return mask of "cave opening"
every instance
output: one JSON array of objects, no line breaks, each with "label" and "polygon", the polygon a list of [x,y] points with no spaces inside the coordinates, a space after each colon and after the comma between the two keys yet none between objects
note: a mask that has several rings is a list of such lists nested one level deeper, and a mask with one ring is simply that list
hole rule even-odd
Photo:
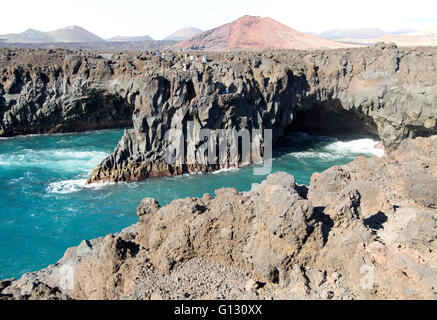
[{"label": "cave opening", "polygon": [[302,132],[313,135],[319,135],[336,136],[347,135],[366,136],[370,138],[378,139],[378,133],[377,126],[373,119],[369,116],[364,114],[356,109],[345,109],[334,102],[329,103],[318,103],[302,111],[296,112],[292,123],[285,128],[284,135],[297,132]]},{"label": "cave opening", "polygon": [[274,142],[273,148],[274,154],[289,149],[302,150],[311,146],[306,144],[300,145],[296,141],[296,136],[302,133],[312,137],[327,137],[326,144],[331,139],[339,139],[345,141],[349,141],[368,138],[376,141],[380,140],[378,133],[377,125],[371,117],[363,113],[358,109],[346,109],[338,101],[330,101],[326,102],[317,102],[305,108],[294,113],[293,120],[291,124],[280,130],[280,134]]}]

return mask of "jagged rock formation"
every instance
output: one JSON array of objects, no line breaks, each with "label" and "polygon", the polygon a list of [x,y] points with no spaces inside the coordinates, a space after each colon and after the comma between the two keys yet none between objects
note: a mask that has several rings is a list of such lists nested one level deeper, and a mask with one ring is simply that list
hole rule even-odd
[{"label": "jagged rock formation", "polygon": [[[194,121],[197,128],[220,129],[259,129],[272,128],[275,141],[290,129],[327,131],[331,133],[350,132],[370,133],[379,136],[387,148],[395,148],[405,137],[424,136],[436,133],[436,122],[437,116],[436,55],[432,49],[422,55],[416,52],[400,51],[395,47],[379,45],[370,49],[322,52],[312,54],[291,52],[209,54],[210,62],[206,65],[195,62],[187,72],[181,72],[176,63],[172,72],[156,74],[148,83],[149,91],[139,92],[133,117],[134,129],[126,132],[116,149],[93,173],[90,182],[106,180],[115,181],[133,181],[154,177],[200,171],[209,171],[217,169],[217,165],[205,166],[198,164],[169,165],[164,159],[167,143],[164,138],[166,131],[172,128],[185,130],[188,121]],[[225,88],[229,88],[229,94],[223,94]]]},{"label": "jagged rock formation", "polygon": [[[182,53],[167,52],[164,59],[148,52],[133,52],[121,54],[103,55],[63,50],[0,50],[0,135],[5,136],[20,134],[68,131],[129,124],[132,115],[134,129],[127,131],[114,152],[94,170],[90,182],[106,180],[117,181],[134,181],[150,177],[176,174],[195,171],[212,171],[219,166],[182,165],[172,166],[164,162],[164,153],[168,143],[163,139],[167,130],[173,128],[185,128],[188,121],[194,121],[197,128],[222,129],[256,129],[272,128],[275,141],[289,130],[321,130],[333,132],[364,132],[378,135],[388,149],[395,147],[406,137],[427,136],[436,133],[437,106],[437,51],[431,48],[401,50],[392,45],[380,44],[370,48],[310,52],[286,51],[207,53],[208,63],[186,61]],[[188,64],[188,70],[184,72],[183,64]],[[230,94],[223,94],[227,87]]]},{"label": "jagged rock formation", "polygon": [[20,280],[0,280],[0,297],[6,299],[196,299],[204,298],[245,299],[437,299],[437,204],[435,196],[437,192],[437,135],[427,138],[408,139],[402,142],[398,150],[382,158],[359,157],[350,164],[334,167],[313,176],[310,187],[296,185],[294,178],[286,173],[273,174],[260,184],[254,184],[249,192],[240,193],[233,189],[216,190],[216,197],[188,198],[176,200],[162,209],[154,199],[144,199],[138,208],[139,223],[117,234],[81,243],[78,247],[68,249],[64,256],[58,263],[38,272],[25,274]]},{"label": "jagged rock formation", "polygon": [[[1,59],[0,66],[0,136],[8,136],[35,133],[49,133],[69,131],[79,131],[97,128],[123,127],[131,125],[133,106],[117,87],[122,78],[127,78],[138,72],[128,61],[124,60],[117,62],[105,59],[99,56],[65,50],[0,50]],[[118,71],[109,66],[114,65],[118,66]],[[113,89],[107,87],[111,82]],[[130,86],[126,81],[125,85]]]}]

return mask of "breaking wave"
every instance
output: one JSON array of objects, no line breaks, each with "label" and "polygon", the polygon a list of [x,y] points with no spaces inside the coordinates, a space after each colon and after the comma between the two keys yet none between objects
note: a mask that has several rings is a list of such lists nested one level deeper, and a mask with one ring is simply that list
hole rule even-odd
[{"label": "breaking wave", "polygon": [[[327,137],[325,141],[330,141],[317,148],[313,148],[309,150],[293,152],[286,155],[289,156],[300,159],[306,159],[304,158],[332,161],[346,157],[353,157],[359,155],[364,155],[382,157],[384,154],[384,149],[377,147],[378,142],[369,138],[346,141],[340,141],[334,138],[329,138]],[[300,142],[302,139],[309,139],[309,137],[300,137]]]},{"label": "breaking wave", "polygon": [[211,174],[220,174],[230,172],[234,172],[240,170],[240,168],[236,167],[229,167],[231,168],[226,168],[218,170],[211,172]]},{"label": "breaking wave", "polygon": [[22,149],[20,150],[6,154],[0,154],[0,165],[7,167],[41,168],[46,169],[57,169],[66,171],[83,172],[87,172],[103,160],[107,155],[107,153],[99,151],[76,151],[69,149],[54,149],[40,150]]},{"label": "breaking wave", "polygon": [[326,150],[335,154],[343,155],[364,154],[374,155],[380,157],[384,156],[384,150],[377,147],[378,142],[372,139],[367,138],[365,139],[360,139],[348,141],[337,141],[330,144],[325,147]]},{"label": "breaking wave", "polygon": [[99,183],[95,183],[87,185],[87,179],[78,179],[76,180],[66,180],[62,181],[54,182],[49,185],[46,190],[49,193],[62,194],[66,194],[78,192],[87,189],[91,189],[96,190],[104,188],[111,185],[116,184],[112,182]]}]

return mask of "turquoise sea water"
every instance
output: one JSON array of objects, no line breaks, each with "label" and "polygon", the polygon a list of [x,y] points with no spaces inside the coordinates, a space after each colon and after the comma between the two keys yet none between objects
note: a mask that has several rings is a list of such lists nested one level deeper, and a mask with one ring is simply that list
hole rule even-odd
[{"label": "turquoise sea water", "polygon": [[[137,221],[136,208],[144,197],[154,197],[163,205],[175,199],[188,196],[201,196],[222,187],[234,187],[241,191],[249,190],[252,183],[262,181],[266,176],[253,176],[253,166],[210,174],[194,174],[170,178],[152,179],[140,183],[85,186],[86,179],[93,168],[111,152],[123,134],[123,130],[104,130],[87,133],[44,136],[32,136],[0,139],[0,279],[19,276],[26,272],[38,270],[56,262],[63,254],[68,247],[78,245],[82,239],[91,239],[121,230]],[[312,173],[322,171],[333,165],[347,163],[358,155],[370,155],[380,152],[373,148],[377,141],[354,137],[345,137],[337,139],[326,137],[314,137],[303,134],[296,134],[289,137],[291,147],[274,152],[273,172],[284,171],[294,174],[298,182],[308,184]]]}]

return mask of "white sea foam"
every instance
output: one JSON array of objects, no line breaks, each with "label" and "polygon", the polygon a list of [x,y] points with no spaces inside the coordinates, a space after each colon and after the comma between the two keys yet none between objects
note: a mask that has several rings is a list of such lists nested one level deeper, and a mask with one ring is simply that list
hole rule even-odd
[{"label": "white sea foam", "polygon": [[66,194],[80,191],[84,189],[86,185],[86,179],[82,179],[78,180],[68,180],[55,182],[50,184],[47,188],[47,192],[49,193]]},{"label": "white sea foam", "polygon": [[54,182],[49,185],[46,190],[49,193],[62,194],[66,194],[78,192],[87,189],[91,189],[96,190],[104,188],[116,184],[113,182],[107,182],[88,184],[87,186],[87,179],[78,179],[76,180],[67,180]]},{"label": "white sea foam", "polygon": [[219,174],[229,172],[234,172],[239,170],[241,168],[235,167],[229,167],[231,168],[227,168],[221,169],[211,172],[211,174]]},{"label": "white sea foam", "polygon": [[342,141],[334,140],[330,142],[322,147],[317,148],[304,151],[292,152],[283,157],[291,157],[299,159],[304,159],[308,158],[315,159],[320,159],[330,161],[334,161],[341,158],[349,156],[353,156],[361,154],[366,155],[374,155],[380,157],[384,156],[384,150],[380,148],[376,147],[378,142],[374,140],[366,138],[367,139],[359,139],[348,141]]},{"label": "white sea foam", "polygon": [[340,155],[328,152],[318,151],[301,151],[299,152],[293,152],[289,155],[295,158],[302,159],[308,158],[315,159],[331,160],[330,161],[337,159],[341,157]]},{"label": "white sea foam", "polygon": [[90,170],[94,167],[107,156],[107,153],[99,151],[76,151],[69,149],[59,149],[39,150],[23,149],[16,152],[5,154],[0,154],[0,166],[19,167],[33,167],[51,169],[60,169],[68,171],[77,171],[86,172]]},{"label": "white sea foam", "polygon": [[366,138],[368,139],[360,139],[348,141],[338,141],[328,144],[324,149],[335,154],[345,155],[352,154],[369,154],[381,157],[384,155],[384,150],[376,147],[378,142],[372,139]]}]

